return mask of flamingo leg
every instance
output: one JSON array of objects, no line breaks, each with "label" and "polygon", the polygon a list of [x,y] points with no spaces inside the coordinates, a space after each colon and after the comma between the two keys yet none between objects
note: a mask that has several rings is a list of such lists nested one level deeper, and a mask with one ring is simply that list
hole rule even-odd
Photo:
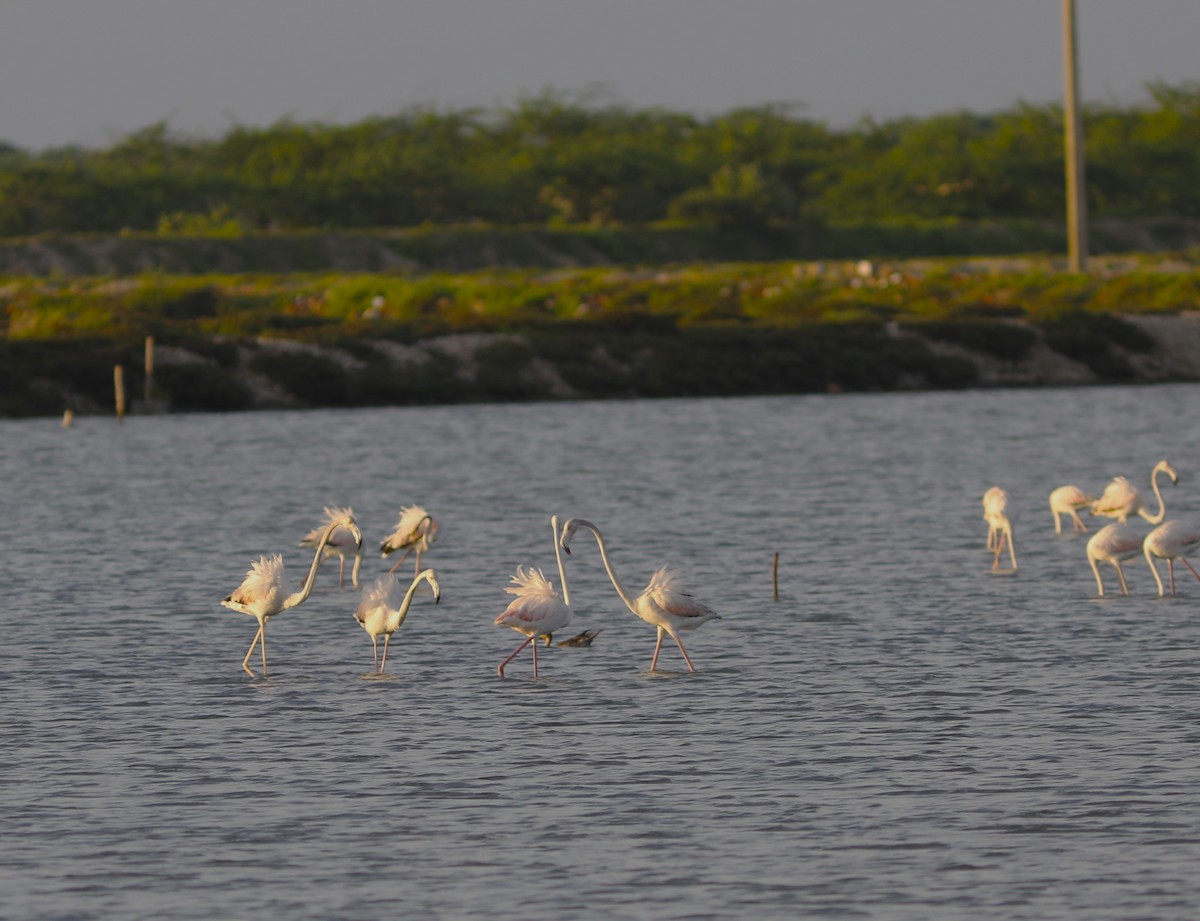
[{"label": "flamingo leg", "polygon": [[265,637],[265,622],[264,620],[261,630],[261,636],[260,649],[262,658],[263,672],[263,676],[266,677],[268,673],[267,668],[267,659]]},{"label": "flamingo leg", "polygon": [[386,664],[386,658],[390,642],[390,633],[385,636],[385,642],[382,660],[378,667],[378,671],[381,675],[384,672]]},{"label": "flamingo leg", "polygon": [[1095,577],[1099,595],[1102,596],[1105,594],[1102,578],[1097,564],[1094,559],[1089,558],[1089,563],[1093,571]]},{"label": "flamingo leg", "polygon": [[1127,583],[1124,576],[1122,567],[1119,560],[1113,562],[1113,565],[1116,570],[1119,580],[1121,588],[1121,592],[1124,596],[1129,594]]},{"label": "flamingo leg", "polygon": [[651,672],[655,670],[661,647],[665,631],[662,627],[657,627],[657,641],[654,650],[650,667]]},{"label": "flamingo leg", "polygon": [[343,587],[344,583],[344,578],[345,556],[341,554],[340,558],[339,571],[339,588]]},{"label": "flamingo leg", "polygon": [[498,666],[498,673],[500,677],[504,677],[504,669],[519,653],[525,646],[536,638],[533,636],[528,636],[516,649],[516,650]]},{"label": "flamingo leg", "polygon": [[529,638],[531,639],[530,646],[533,656],[533,678],[539,678],[538,667],[538,645],[536,641],[536,636]]},{"label": "flamingo leg", "polygon": [[403,555],[398,558],[395,563],[388,571],[389,573],[393,573],[408,556],[411,552],[411,548],[405,551]]},{"label": "flamingo leg", "polygon": [[1086,525],[1078,515],[1077,511],[1072,510],[1072,514],[1074,521],[1075,533],[1087,533],[1088,529]]},{"label": "flamingo leg", "polygon": [[684,647],[678,634],[674,634],[674,638],[681,652],[690,672],[695,672],[695,669]]},{"label": "flamingo leg", "polygon": [[1164,595],[1164,587],[1152,557],[1148,552],[1145,555],[1148,564],[1156,581],[1158,592],[1158,596],[1161,597]]},{"label": "flamingo leg", "polygon": [[377,643],[377,637],[374,635],[371,636],[373,647],[374,670],[377,672],[380,670]]},{"label": "flamingo leg", "polygon": [[1015,550],[1011,525],[1006,531],[1007,542],[1013,571],[1017,571],[1018,567],[1015,557]]},{"label": "flamingo leg", "polygon": [[1180,560],[1197,579],[1200,580],[1200,575],[1185,557],[1180,557]]},{"label": "flamingo leg", "polygon": [[242,663],[244,670],[249,674],[253,676],[254,672],[248,667],[248,662],[263,633],[263,624],[260,622],[258,629]]},{"label": "flamingo leg", "polygon": [[1167,559],[1171,594],[1174,598],[1176,594],[1176,590],[1174,572],[1174,561],[1171,557]]}]

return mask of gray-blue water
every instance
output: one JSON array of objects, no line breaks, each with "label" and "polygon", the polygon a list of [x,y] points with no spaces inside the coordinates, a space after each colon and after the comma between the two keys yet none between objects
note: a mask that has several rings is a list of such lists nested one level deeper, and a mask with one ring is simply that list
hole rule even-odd
[{"label": "gray-blue water", "polygon": [[[1200,912],[1200,585],[1184,570],[1176,598],[1159,599],[1143,560],[1127,564],[1132,595],[1098,598],[1081,539],[1055,536],[1045,497],[1069,482],[1096,490],[1122,472],[1144,489],[1154,462],[1169,458],[1182,480],[1165,491],[1170,516],[1200,520],[1199,387],[1169,387],[498,406],[137,418],[0,422],[0,694],[0,916],[7,918],[565,918],[1192,919]],[[441,539],[426,558],[441,577],[442,604],[421,596],[392,645],[385,678],[371,678],[371,642],[352,618],[357,596],[327,563],[309,600],[269,622],[270,678],[250,678],[239,665],[257,625],[220,604],[260,553],[283,552],[295,584],[308,567],[298,543],[330,504],[352,505],[371,549],[390,531],[402,506],[418,502],[442,520]],[[591,649],[545,649],[537,682],[524,652],[501,681],[494,669],[522,637],[492,624],[517,563],[554,570],[549,515],[589,517],[605,532],[618,575],[636,592],[662,562],[685,570],[695,595],[723,615],[684,637],[698,672],[689,674],[669,641],[657,672],[648,672],[655,632],[622,608],[585,533],[568,561],[577,629],[602,629]],[[1016,575],[990,575],[981,494],[1003,484],[1019,503]],[[369,552],[364,583],[390,565]],[[779,553],[779,601],[772,600],[772,554]]]}]

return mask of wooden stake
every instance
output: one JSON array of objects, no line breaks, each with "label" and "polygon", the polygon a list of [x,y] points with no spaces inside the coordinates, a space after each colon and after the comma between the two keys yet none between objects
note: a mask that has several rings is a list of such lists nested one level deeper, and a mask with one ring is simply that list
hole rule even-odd
[{"label": "wooden stake", "polygon": [[146,405],[146,411],[149,411],[152,393],[152,383],[154,367],[154,338],[151,336],[147,336],[145,342],[145,372],[144,401]]},{"label": "wooden stake", "polygon": [[114,384],[116,408],[116,414],[119,422],[122,422],[125,415],[125,392],[123,374],[123,367],[117,364],[114,368]]},{"label": "wooden stake", "polygon": [[779,601],[778,578],[779,553],[775,552],[773,559],[773,598],[775,601]]}]

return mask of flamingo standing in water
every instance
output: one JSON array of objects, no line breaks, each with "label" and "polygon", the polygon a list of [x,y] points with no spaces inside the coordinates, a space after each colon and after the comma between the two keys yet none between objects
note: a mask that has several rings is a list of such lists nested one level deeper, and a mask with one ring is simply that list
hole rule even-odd
[{"label": "flamingo standing in water", "polygon": [[1187,559],[1188,555],[1200,547],[1200,531],[1180,521],[1175,520],[1166,522],[1153,530],[1144,538],[1143,551],[1146,560],[1156,580],[1159,596],[1164,596],[1164,587],[1154,562],[1154,557],[1166,559],[1168,563],[1171,596],[1176,594],[1174,571],[1174,561],[1178,558],[1200,581],[1200,575]]},{"label": "flamingo standing in water", "polygon": [[675,641],[690,672],[696,671],[679,636],[680,631],[695,629],[710,619],[719,619],[719,615],[706,606],[696,601],[692,595],[681,588],[679,574],[663,566],[653,574],[648,585],[636,599],[630,595],[618,580],[609,560],[603,537],[595,525],[584,519],[572,518],[564,524],[560,543],[564,551],[569,552],[569,542],[577,529],[581,527],[591,531],[597,542],[603,564],[618,595],[631,612],[657,629],[657,639],[650,667],[651,672],[655,670],[664,637],[669,634]]},{"label": "flamingo standing in water", "polygon": [[1000,558],[1005,547],[1008,546],[1012,571],[1018,570],[1013,543],[1013,522],[1016,517],[1016,511],[1006,491],[1000,487],[994,486],[986,491],[983,497],[983,517],[988,523],[987,547],[994,552],[992,572],[1000,571]]},{"label": "flamingo standing in water", "polygon": [[223,606],[256,617],[259,627],[242,663],[245,672],[254,675],[248,664],[255,647],[261,641],[263,676],[267,676],[267,656],[265,646],[265,625],[270,618],[305,601],[311,593],[318,569],[322,561],[325,548],[337,528],[344,528],[361,544],[361,534],[352,516],[346,515],[327,524],[320,537],[308,575],[300,590],[291,594],[286,593],[282,556],[276,554],[271,557],[262,556],[253,563],[241,585],[221,602]]},{"label": "flamingo standing in water", "polygon": [[1147,510],[1144,495],[1124,476],[1115,477],[1106,487],[1100,498],[1093,503],[1090,510],[1091,514],[1114,518],[1119,522],[1126,521],[1135,514],[1140,516],[1153,525],[1161,524],[1165,518],[1165,505],[1157,481],[1158,473],[1166,473],[1174,484],[1178,482],[1178,474],[1165,459],[1156,464],[1151,473],[1151,483],[1154,494],[1159,504],[1158,512],[1152,514]]},{"label": "flamingo standing in water", "polygon": [[540,569],[517,567],[511,580],[514,584],[505,591],[516,596],[493,623],[498,626],[507,626],[526,636],[519,646],[496,669],[500,677],[504,677],[504,669],[527,644],[531,646],[533,657],[533,676],[538,678],[537,649],[539,636],[550,636],[569,622],[571,612],[569,594],[559,543],[558,516],[551,516],[551,522],[556,558],[563,594],[561,599]]},{"label": "flamingo standing in water", "polygon": [[[381,576],[371,587],[364,591],[354,616],[371,638],[376,672],[382,674],[386,665],[386,659],[391,635],[399,629],[407,617],[413,599],[421,582],[427,580],[432,590],[435,604],[440,602],[440,588],[434,569],[425,569],[416,575],[401,598],[400,587],[392,573]],[[385,644],[381,661],[378,653],[377,638],[379,634],[385,635]]]},{"label": "flamingo standing in water", "polygon": [[[359,575],[362,559],[362,547],[361,540],[356,541],[348,528],[339,525],[334,531],[325,548],[322,561],[335,555],[339,557],[339,588],[344,585],[344,569],[347,555],[352,555],[354,559],[352,567],[352,584],[354,588],[359,588]],[[298,544],[303,548],[315,548],[325,527],[331,522],[341,520],[346,517],[353,518],[353,511],[349,508],[344,509],[327,507],[324,509],[326,516],[325,523],[309,532]]]},{"label": "flamingo standing in water", "polygon": [[414,577],[419,573],[422,553],[426,552],[438,538],[440,527],[438,522],[421,507],[416,505],[402,508],[401,513],[393,533],[383,540],[380,546],[382,558],[400,550],[404,551],[388,572],[394,572],[409,554],[415,552]]},{"label": "flamingo standing in water", "polygon": [[1127,583],[1123,571],[1122,562],[1135,556],[1142,550],[1143,538],[1128,522],[1114,522],[1100,529],[1087,543],[1087,558],[1095,576],[1099,595],[1105,595],[1103,583],[1097,562],[1108,562],[1116,570],[1122,594],[1129,595]]},{"label": "flamingo standing in water", "polygon": [[1056,535],[1062,533],[1061,515],[1069,515],[1073,523],[1074,533],[1085,533],[1089,530],[1077,512],[1081,510],[1090,508],[1097,499],[1097,497],[1074,485],[1066,485],[1053,490],[1049,496],[1049,505],[1054,518]]}]

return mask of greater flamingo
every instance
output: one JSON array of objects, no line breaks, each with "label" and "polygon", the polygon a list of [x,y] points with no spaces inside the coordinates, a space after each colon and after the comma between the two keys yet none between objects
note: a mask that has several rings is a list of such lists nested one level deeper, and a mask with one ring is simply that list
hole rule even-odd
[{"label": "greater flamingo", "polygon": [[1069,515],[1073,523],[1074,533],[1085,533],[1089,530],[1077,512],[1081,510],[1090,508],[1097,499],[1097,497],[1074,485],[1066,485],[1053,490],[1049,496],[1049,504],[1054,520],[1056,534],[1062,534],[1061,515]]},{"label": "greater flamingo", "polygon": [[439,530],[439,523],[421,507],[416,505],[402,508],[397,524],[392,534],[385,538],[380,546],[382,558],[400,550],[404,551],[388,572],[394,572],[409,554],[415,552],[414,576],[419,572],[422,553],[426,552],[438,538]]},{"label": "greater flamingo", "polygon": [[1152,525],[1161,524],[1165,518],[1165,505],[1157,481],[1158,473],[1167,473],[1173,484],[1178,482],[1178,474],[1165,459],[1156,464],[1151,473],[1151,485],[1159,506],[1158,512],[1153,514],[1147,510],[1144,497],[1134,485],[1124,476],[1115,477],[1106,487],[1101,497],[1092,504],[1090,511],[1092,515],[1099,515],[1114,518],[1120,522],[1126,521],[1135,514],[1139,515]]},{"label": "greater flamingo", "polygon": [[551,522],[555,553],[563,594],[561,599],[540,569],[517,567],[511,580],[514,584],[505,591],[516,596],[493,623],[498,626],[507,626],[526,636],[519,646],[496,669],[500,677],[504,677],[504,669],[527,644],[531,646],[533,657],[533,676],[538,678],[537,651],[537,639],[542,636],[550,636],[569,622],[571,612],[569,594],[559,543],[558,516],[551,516]]},{"label": "greater flamingo", "polygon": [[994,486],[986,491],[983,497],[983,517],[988,523],[987,547],[994,552],[992,572],[1000,571],[1000,558],[1006,545],[1009,551],[1012,572],[1018,569],[1013,542],[1013,522],[1016,518],[1016,510],[1006,491],[1002,487]]},{"label": "greater flamingo", "polygon": [[286,594],[282,556],[276,554],[271,557],[262,556],[253,563],[241,585],[221,602],[223,606],[256,617],[259,627],[242,663],[246,673],[254,675],[247,663],[256,645],[261,641],[263,676],[267,676],[267,656],[265,646],[265,625],[270,618],[305,601],[311,593],[325,547],[335,530],[341,527],[347,529],[360,544],[361,534],[353,518],[348,515],[328,523],[320,537],[308,575],[300,590],[292,594]]},{"label": "greater flamingo", "polygon": [[[355,541],[353,534],[346,527],[340,526],[335,529],[326,546],[322,560],[337,555],[339,559],[339,588],[344,585],[344,568],[347,555],[352,555],[354,559],[352,570],[352,584],[354,588],[359,588],[359,575],[362,559],[362,547],[361,540]],[[338,508],[326,507],[324,511],[326,515],[326,521],[320,526],[314,529],[300,541],[299,546],[303,548],[315,548],[325,528],[330,522],[339,521],[347,516],[353,519],[353,511],[349,508]]]},{"label": "greater flamingo", "polygon": [[1116,570],[1122,594],[1129,595],[1127,583],[1123,571],[1122,562],[1135,556],[1142,550],[1143,538],[1128,522],[1115,522],[1103,527],[1090,538],[1087,544],[1087,558],[1095,576],[1099,595],[1103,596],[1105,592],[1098,565],[1099,562],[1108,562]]},{"label": "greater flamingo", "polygon": [[584,519],[572,518],[564,525],[560,543],[564,551],[569,552],[569,541],[580,526],[592,532],[597,542],[603,564],[618,595],[631,612],[657,629],[657,639],[650,667],[651,672],[655,670],[664,636],[668,634],[676,641],[690,672],[696,671],[679,636],[680,631],[695,629],[710,619],[721,619],[714,611],[695,600],[691,594],[681,588],[679,574],[663,566],[653,574],[648,585],[636,599],[630,595],[618,580],[609,560],[603,536],[595,525]]},{"label": "greater flamingo", "polygon": [[[391,573],[380,577],[371,587],[364,591],[354,616],[371,638],[376,672],[382,674],[384,670],[391,636],[401,627],[407,616],[414,597],[421,582],[426,580],[431,587],[435,604],[440,602],[440,588],[434,569],[425,569],[416,575],[401,598],[400,585]],[[385,636],[385,644],[381,661],[378,653],[377,638],[381,634]]]},{"label": "greater flamingo", "polygon": [[1171,596],[1176,594],[1174,571],[1174,561],[1178,558],[1200,581],[1200,575],[1187,559],[1188,555],[1200,547],[1200,531],[1178,520],[1166,522],[1153,530],[1145,538],[1143,544],[1143,553],[1157,583],[1159,596],[1164,596],[1164,586],[1155,566],[1154,557],[1166,559],[1168,563]]}]

